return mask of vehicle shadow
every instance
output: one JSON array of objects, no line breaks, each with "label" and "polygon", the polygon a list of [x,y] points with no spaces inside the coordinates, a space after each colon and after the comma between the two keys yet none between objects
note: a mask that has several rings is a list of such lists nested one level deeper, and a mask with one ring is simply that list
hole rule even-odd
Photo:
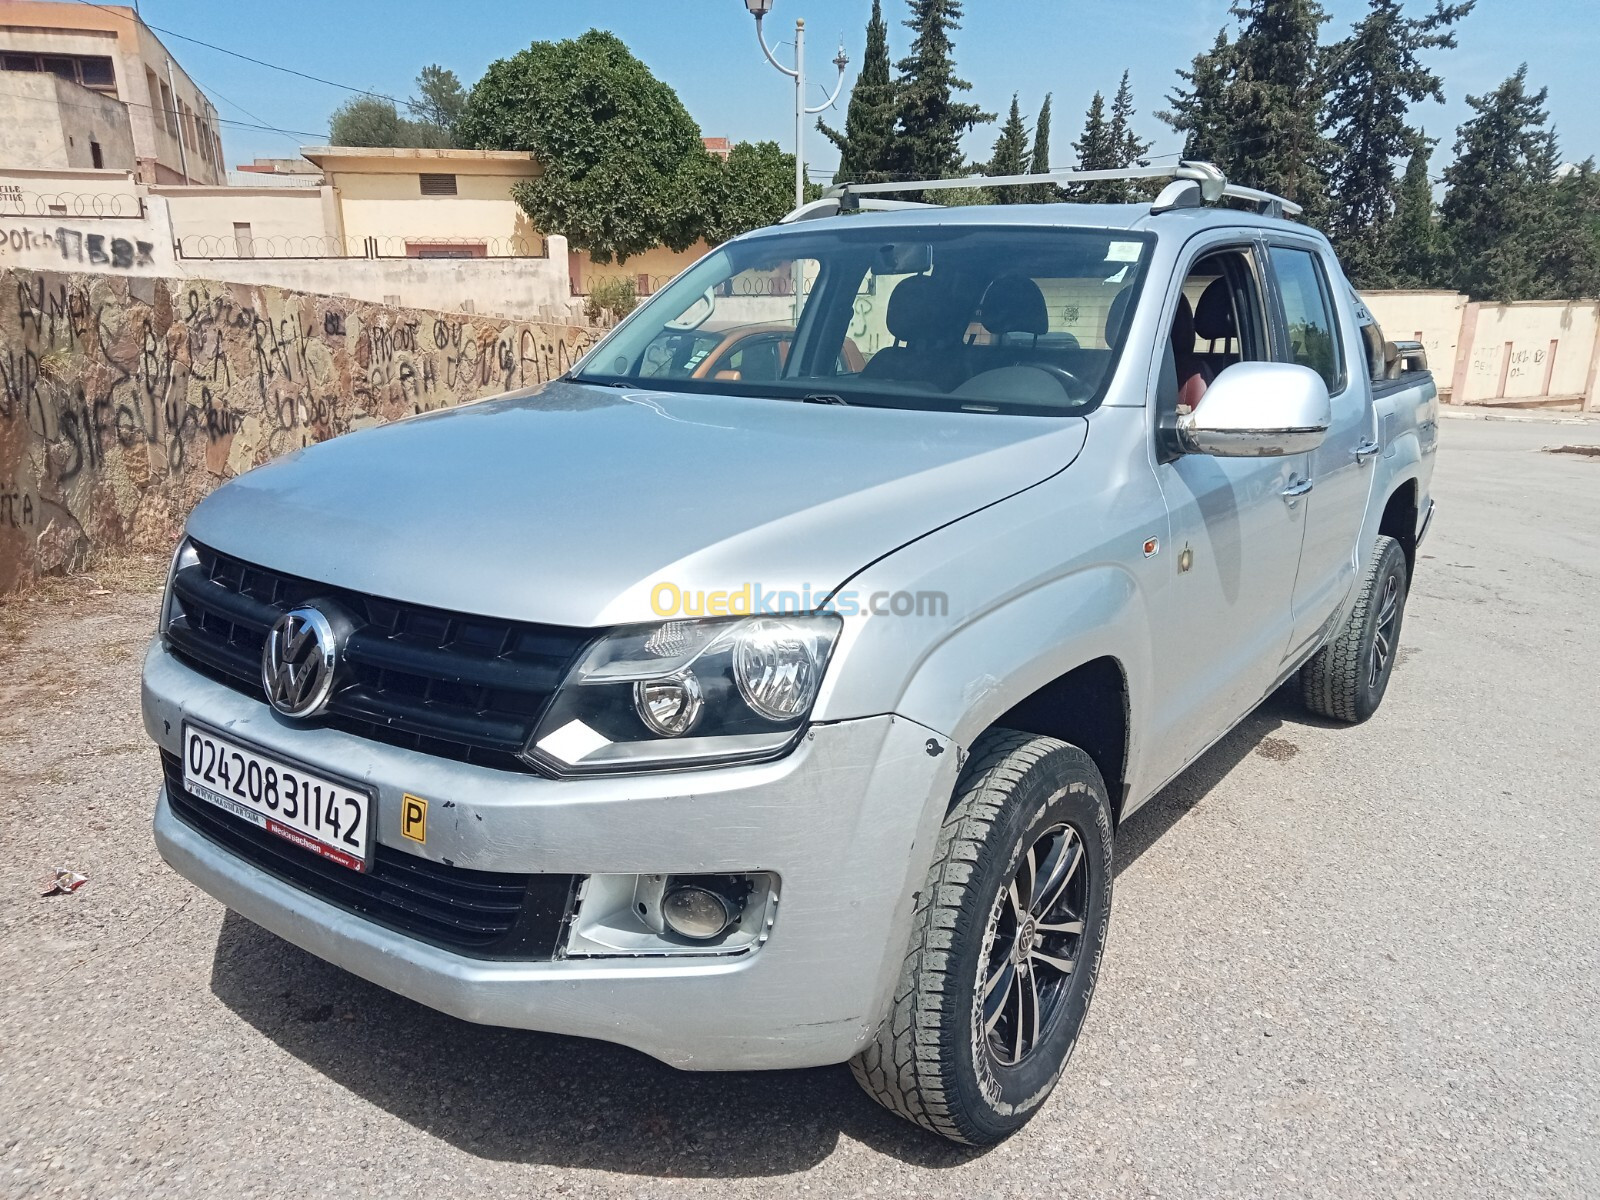
[{"label": "vehicle shadow", "polygon": [[[469,1024],[374,986],[297,948],[230,911],[221,923],[210,990],[228,1008],[301,1062],[428,1135],[485,1159],[604,1170],[648,1177],[771,1177],[805,1170],[831,1155],[842,1134],[907,1164],[936,1169],[957,1166],[983,1153],[945,1143],[887,1113],[861,1094],[845,1066],[781,1072],[701,1073],[679,1071],[637,1052],[600,1042]],[[1284,722],[1304,719],[1293,700],[1280,691],[1131,818],[1118,835],[1116,871],[1125,870]]]}]

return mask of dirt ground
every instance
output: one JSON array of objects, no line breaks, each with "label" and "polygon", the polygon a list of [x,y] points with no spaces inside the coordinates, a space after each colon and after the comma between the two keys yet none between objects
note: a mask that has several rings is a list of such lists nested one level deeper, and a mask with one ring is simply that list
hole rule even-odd
[{"label": "dirt ground", "polygon": [[[1354,730],[1313,721],[1282,692],[1120,829],[1113,927],[1099,990],[1072,1068],[1045,1110],[1019,1137],[986,1154],[945,1147],[869,1104],[843,1068],[775,1074],[687,1075],[610,1045],[465,1025],[363,983],[227,912],[161,864],[148,830],[159,770],[138,718],[138,667],[156,616],[162,560],[121,560],[0,607],[0,1196],[848,1196],[1600,1196],[1600,763],[1595,716],[1600,639],[1600,458],[1543,452],[1557,445],[1600,445],[1600,428],[1460,421],[1446,427],[1437,485],[1440,511],[1412,592],[1399,670],[1379,716]],[[90,877],[76,894],[41,898],[37,880],[58,865]]]}]

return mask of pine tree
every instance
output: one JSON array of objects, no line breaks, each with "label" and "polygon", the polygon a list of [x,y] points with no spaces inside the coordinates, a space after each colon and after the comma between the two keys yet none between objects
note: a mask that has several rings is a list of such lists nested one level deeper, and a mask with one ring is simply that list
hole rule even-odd
[{"label": "pine tree", "polygon": [[[1125,70],[1112,103],[1109,136],[1114,167],[1148,166],[1147,155],[1153,143],[1139,137],[1132,127],[1132,120],[1135,113],[1132,96],[1129,72]],[[1119,181],[1106,184],[1109,202],[1130,202],[1147,194],[1144,187],[1131,181]]]},{"label": "pine tree", "polygon": [[955,76],[951,35],[959,26],[963,8],[959,0],[910,0],[911,16],[905,23],[915,34],[909,55],[898,63],[895,169],[905,178],[941,178],[960,174],[965,160],[960,147],[962,135],[979,124],[994,120],[994,114],[983,112],[978,106],[953,100],[954,93],[970,90],[971,85]]},{"label": "pine tree", "polygon": [[1439,284],[1437,219],[1428,167],[1433,141],[1420,131],[1415,136],[1407,167],[1398,189],[1394,215],[1385,228],[1384,257],[1388,265],[1388,286],[1431,287]]},{"label": "pine tree", "polygon": [[[1086,116],[1083,134],[1072,143],[1077,156],[1077,170],[1084,171],[1106,170],[1121,165],[1116,161],[1118,148],[1113,139],[1112,129],[1106,118],[1103,94],[1097,91],[1093,96]],[[1096,181],[1077,185],[1073,191],[1074,199],[1088,203],[1118,203],[1124,198],[1120,181]]]},{"label": "pine tree", "polygon": [[1191,70],[1178,73],[1189,86],[1168,98],[1172,108],[1159,116],[1186,137],[1185,156],[1216,162],[1233,182],[1274,192],[1304,205],[1308,221],[1317,221],[1325,209],[1325,175],[1335,147],[1324,137],[1324,58],[1318,44],[1319,30],[1328,17],[1316,0],[1241,0],[1229,10],[1239,24],[1238,38],[1230,42],[1226,30],[1220,31],[1212,49],[1197,56]]},{"label": "pine tree", "polygon": [[1273,192],[1303,205],[1308,221],[1317,221],[1325,209],[1325,173],[1334,148],[1323,135],[1325,100],[1323,58],[1318,43],[1319,30],[1328,17],[1316,0],[1245,0],[1231,8],[1242,27],[1235,48],[1237,59],[1238,118],[1229,178],[1235,182]]},{"label": "pine tree", "polygon": [[1216,163],[1226,170],[1231,163],[1237,138],[1234,87],[1234,47],[1224,29],[1219,31],[1211,48],[1196,55],[1189,70],[1179,70],[1178,75],[1189,86],[1167,97],[1171,109],[1155,114],[1176,131],[1185,134],[1183,159]]},{"label": "pine tree", "polygon": [[1543,275],[1551,284],[1554,297],[1565,299],[1593,298],[1600,295],[1600,174],[1592,157],[1581,163],[1564,167],[1548,195],[1548,231],[1544,243]]},{"label": "pine tree", "polygon": [[873,0],[871,15],[866,28],[866,42],[862,66],[852,90],[843,134],[819,120],[818,127],[838,148],[841,156],[836,182],[882,182],[891,178],[894,170],[894,131],[896,104],[887,45],[887,26],[882,16],[880,0]]},{"label": "pine tree", "polygon": [[[1050,145],[1052,98],[1047,92],[1035,124],[1033,144],[1028,167],[1030,174],[1047,174],[1050,170]],[[1026,190],[1028,203],[1050,203],[1062,199],[1060,189],[1054,184],[1044,183],[1029,186]]]},{"label": "pine tree", "polygon": [[1477,114],[1458,128],[1454,160],[1443,174],[1448,191],[1441,206],[1441,234],[1454,286],[1472,297],[1502,302],[1546,297],[1552,293],[1550,281],[1541,277],[1550,222],[1553,174],[1559,162],[1554,135],[1547,128],[1546,89],[1528,92],[1525,64],[1493,91],[1483,96],[1467,96],[1467,104]]},{"label": "pine tree", "polygon": [[[983,172],[991,176],[1003,176],[1023,174],[1027,171],[1028,145],[1028,131],[1021,118],[1018,97],[1014,92],[1008,117],[995,143],[992,157]],[[997,189],[995,201],[1002,204],[1027,202],[1019,187],[1013,186]]]},{"label": "pine tree", "polygon": [[1442,79],[1419,60],[1423,51],[1453,48],[1457,43],[1450,27],[1471,11],[1474,1],[1448,6],[1437,0],[1433,11],[1419,18],[1404,17],[1399,0],[1369,0],[1370,13],[1353,27],[1351,36],[1329,50],[1328,74],[1332,84],[1328,105],[1329,130],[1341,150],[1329,179],[1330,201],[1327,228],[1353,281],[1360,286],[1380,286],[1393,270],[1385,255],[1387,226],[1395,212],[1399,182],[1395,163],[1411,152],[1417,133],[1406,122],[1411,105],[1427,99],[1443,101]]}]

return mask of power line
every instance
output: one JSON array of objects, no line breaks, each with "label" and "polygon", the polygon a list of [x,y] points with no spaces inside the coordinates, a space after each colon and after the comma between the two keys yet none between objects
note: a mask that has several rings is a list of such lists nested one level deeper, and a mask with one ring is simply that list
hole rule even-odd
[{"label": "power line", "polygon": [[[254,124],[218,117],[214,118],[216,123],[235,127],[294,135],[316,139],[324,139],[328,136],[326,132],[315,133],[308,131],[287,130],[264,124]],[[0,96],[46,104],[56,107],[66,107],[94,111],[100,111],[95,105],[6,92],[0,92]],[[130,108],[138,108],[182,119],[176,109],[169,109],[159,106],[148,105],[118,98],[114,102]]]},{"label": "power line", "polygon": [[[168,29],[144,22],[138,17],[139,21],[152,31],[260,66],[343,90],[388,101],[397,105],[409,105],[409,101],[403,101],[392,96],[328,79],[264,60]],[[93,0],[77,0],[82,3],[120,17],[125,15]]]}]

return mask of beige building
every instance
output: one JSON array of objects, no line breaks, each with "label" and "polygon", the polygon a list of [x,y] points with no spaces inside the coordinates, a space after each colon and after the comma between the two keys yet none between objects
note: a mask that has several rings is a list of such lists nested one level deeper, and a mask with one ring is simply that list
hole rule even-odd
[{"label": "beige building", "polygon": [[141,183],[220,185],[226,178],[216,109],[132,8],[45,0],[0,0],[0,126],[6,129],[0,165],[29,169],[96,168],[132,170]]}]

